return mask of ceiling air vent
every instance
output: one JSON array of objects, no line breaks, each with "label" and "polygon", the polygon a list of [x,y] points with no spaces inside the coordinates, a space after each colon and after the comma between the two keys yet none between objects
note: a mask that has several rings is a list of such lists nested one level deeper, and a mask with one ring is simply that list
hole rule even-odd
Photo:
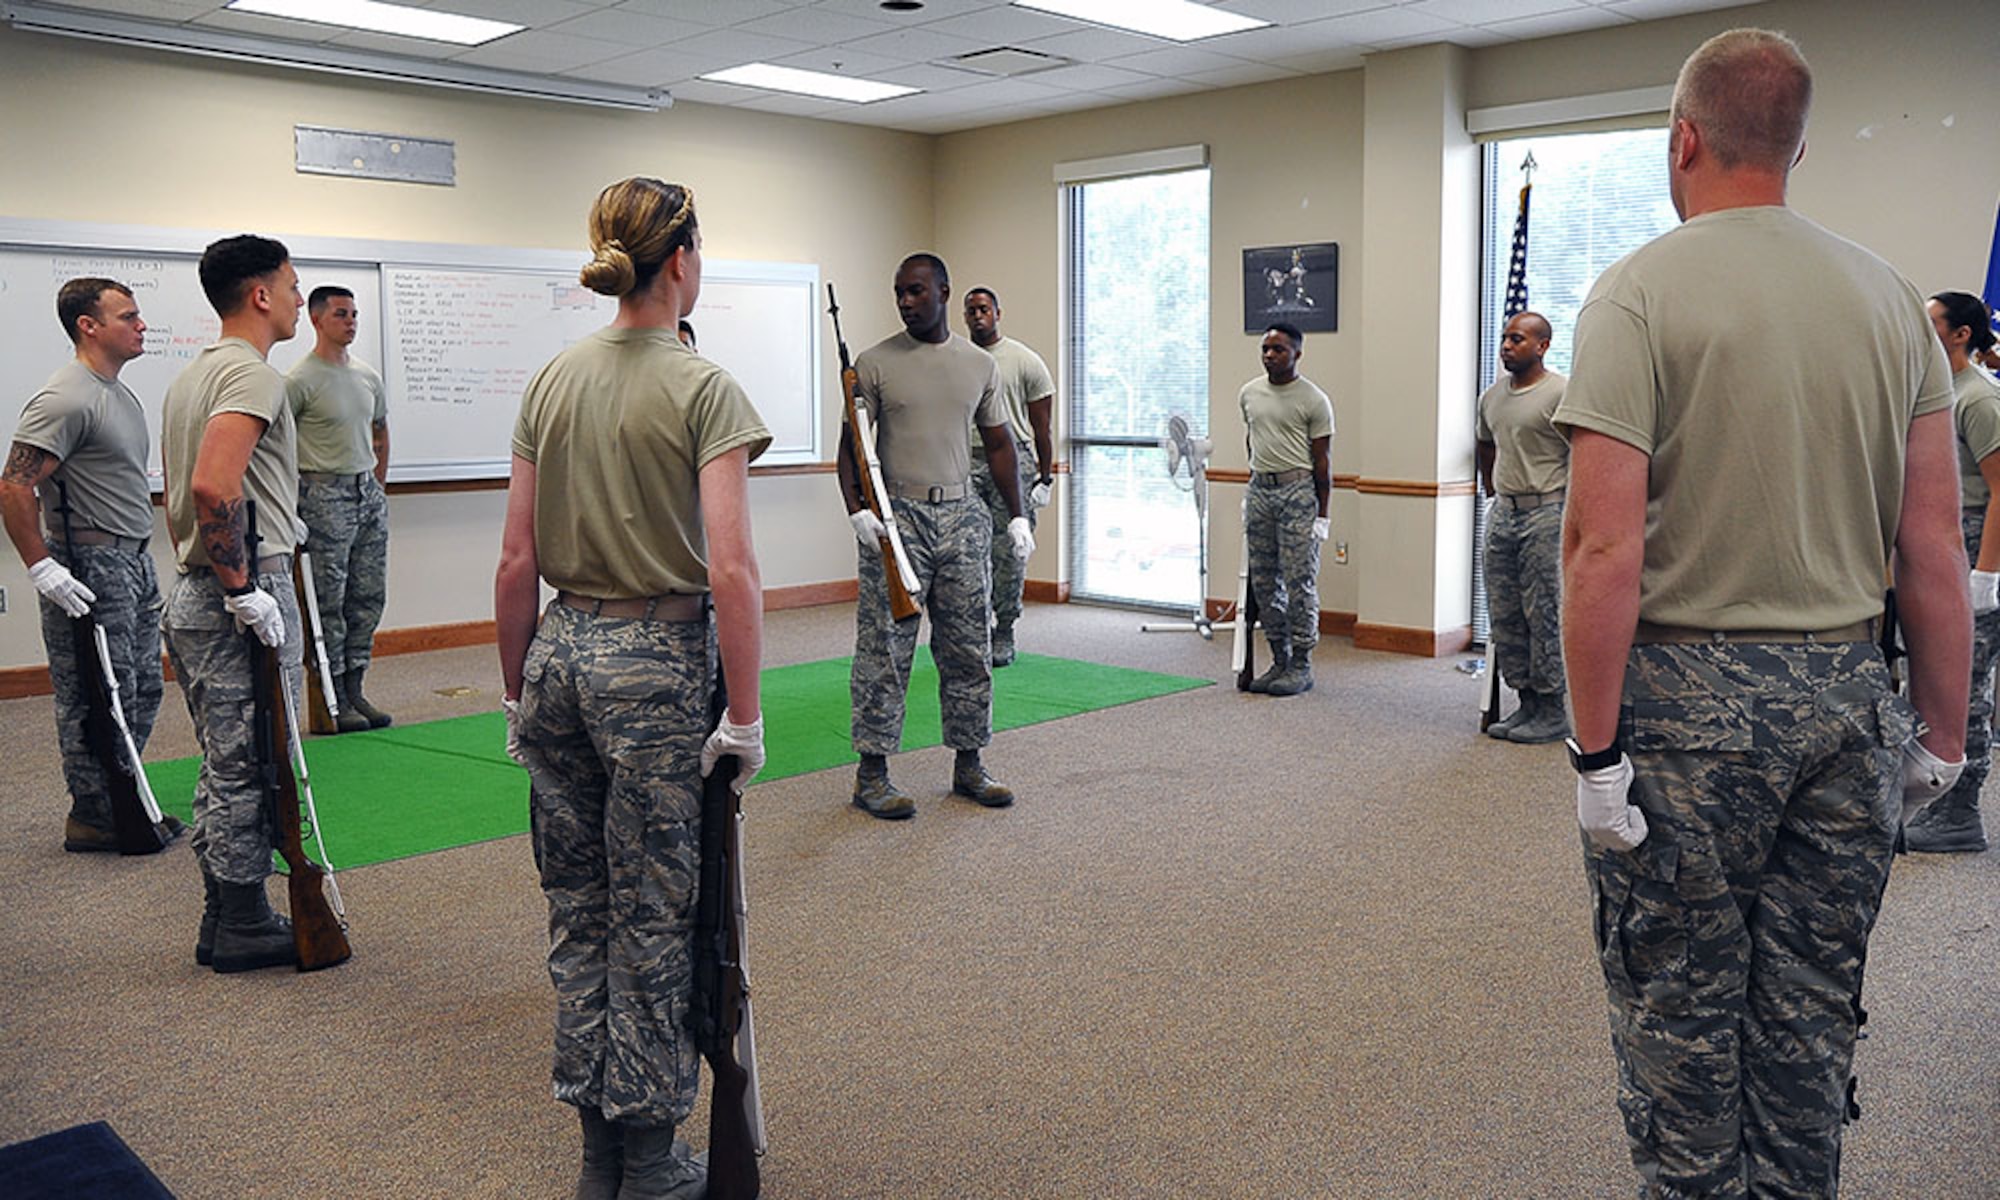
[{"label": "ceiling air vent", "polygon": [[1021,76],[1073,64],[1073,60],[1055,55],[1011,47],[998,47],[974,52],[944,60],[945,65],[993,76]]}]

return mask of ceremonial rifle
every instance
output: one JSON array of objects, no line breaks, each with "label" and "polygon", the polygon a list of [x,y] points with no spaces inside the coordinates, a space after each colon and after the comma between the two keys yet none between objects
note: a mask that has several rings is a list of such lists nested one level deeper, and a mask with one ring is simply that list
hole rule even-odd
[{"label": "ceremonial rifle", "polygon": [[[303,769],[304,758],[294,723],[293,699],[279,649],[265,645],[253,629],[243,630],[251,657],[253,692],[252,733],[257,777],[274,835],[275,849],[286,865],[289,905],[300,972],[335,966],[352,956],[336,889],[329,871],[312,862],[303,849],[299,775],[294,775],[293,758]],[[259,541],[255,502],[247,502],[246,565],[254,583]],[[316,839],[319,835],[319,825],[307,779],[305,801]],[[333,902],[329,905],[328,888],[332,888]]]},{"label": "ceremonial rifle", "polygon": [[[308,696],[307,713],[309,729],[312,733],[326,735],[338,733],[339,702],[333,682],[309,556],[302,545],[296,549],[293,570],[298,592],[302,599],[302,616],[310,633],[314,655],[309,655],[304,664]],[[315,655],[317,670],[314,674]]]},{"label": "ceremonial rifle", "polygon": [[[150,788],[138,748],[124,716],[116,670],[112,663],[106,634],[92,613],[71,619],[72,651],[86,705],[84,728],[86,743],[99,768],[110,803],[115,843],[120,854],[130,856],[158,853],[172,838],[161,826],[163,817]],[[82,574],[74,540],[66,481],[57,480],[58,504],[71,571],[80,578]],[[120,759],[120,741],[128,757]]]},{"label": "ceremonial rifle", "polygon": [[1255,632],[1259,614],[1255,590],[1251,583],[1248,562],[1249,550],[1246,536],[1239,562],[1239,579],[1235,633],[1232,650],[1232,663],[1237,672],[1236,687],[1238,691],[1247,691],[1255,677]]},{"label": "ceremonial rifle", "polygon": [[860,495],[864,503],[880,519],[885,531],[879,546],[887,586],[891,617],[899,621],[920,612],[913,595],[919,588],[919,582],[909,564],[883,480],[874,432],[858,393],[858,377],[841,334],[833,285],[827,284],[830,311],[841,365],[841,378],[846,426]]},{"label": "ceremonial rifle", "polygon": [[[766,1142],[757,1077],[753,1018],[745,952],[747,909],[743,871],[741,794],[735,783],[740,764],[736,756],[720,756],[703,785],[693,972],[693,995],[688,1018],[689,1031],[712,1070],[707,1197],[711,1200],[755,1200],[761,1187],[757,1158],[765,1152]],[[712,728],[726,713],[727,680],[719,672],[712,705]]]}]

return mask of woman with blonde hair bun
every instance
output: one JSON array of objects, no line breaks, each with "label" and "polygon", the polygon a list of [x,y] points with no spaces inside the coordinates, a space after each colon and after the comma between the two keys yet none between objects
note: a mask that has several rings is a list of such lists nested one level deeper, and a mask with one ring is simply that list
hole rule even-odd
[{"label": "woman with blonde hair bun", "polygon": [[[562,351],[530,381],[518,417],[495,603],[510,754],[529,771],[533,848],[550,914],[549,969],[556,993],[554,1097],[580,1110],[584,1154],[575,1196],[587,1200],[699,1197],[706,1188],[706,1163],[673,1137],[695,1102],[701,1059],[682,1022],[690,1004],[692,924],[699,864],[701,779],[721,755],[737,756],[739,790],[765,761],[760,705],[761,581],[751,542],[746,470],[772,438],[742,389],[727,372],[684,347],[675,332],[701,292],[701,242],[691,189],[635,177],[604,189],[587,223],[593,257],[580,274],[581,283],[620,302],[612,324]],[[719,661],[728,682],[727,712],[712,734],[708,726]],[[540,579],[557,595],[537,617]]]}]

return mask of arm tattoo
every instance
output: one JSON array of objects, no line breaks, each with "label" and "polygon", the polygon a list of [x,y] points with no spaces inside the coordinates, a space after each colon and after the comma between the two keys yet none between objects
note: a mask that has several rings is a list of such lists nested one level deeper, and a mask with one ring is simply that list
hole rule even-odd
[{"label": "arm tattoo", "polygon": [[212,566],[248,572],[242,519],[244,502],[239,498],[222,502],[202,513],[198,525],[198,533],[203,547]]},{"label": "arm tattoo", "polygon": [[0,471],[0,478],[7,482],[30,488],[36,486],[42,476],[44,465],[52,456],[42,449],[17,441],[12,443],[3,471]]}]

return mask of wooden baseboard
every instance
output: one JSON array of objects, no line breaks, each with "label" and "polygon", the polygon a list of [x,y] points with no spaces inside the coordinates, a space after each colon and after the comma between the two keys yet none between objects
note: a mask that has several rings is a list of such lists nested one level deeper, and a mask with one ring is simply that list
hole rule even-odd
[{"label": "wooden baseboard", "polygon": [[0,669],[0,699],[11,699],[50,694],[52,686],[46,664]]},{"label": "wooden baseboard", "polygon": [[1444,630],[1437,630],[1355,622],[1352,635],[1357,649],[1378,650],[1434,658],[1456,654],[1469,646],[1473,638],[1470,625]]},{"label": "wooden baseboard", "polygon": [[[1318,615],[1318,628],[1321,635],[1351,637],[1356,626],[1356,614],[1338,610],[1321,610]],[[1227,615],[1234,602],[1211,598],[1207,602],[1207,612],[1211,620],[1220,619]]]},{"label": "wooden baseboard", "polygon": [[858,581],[854,579],[768,589],[764,591],[763,604],[767,612],[854,601],[858,598]]},{"label": "wooden baseboard", "polygon": [[1023,597],[1027,600],[1043,603],[1065,604],[1069,602],[1071,589],[1069,582],[1061,582],[1029,579],[1024,582]]},{"label": "wooden baseboard", "polygon": [[420,626],[378,631],[373,640],[373,656],[381,657],[495,643],[495,621],[483,620]]}]

